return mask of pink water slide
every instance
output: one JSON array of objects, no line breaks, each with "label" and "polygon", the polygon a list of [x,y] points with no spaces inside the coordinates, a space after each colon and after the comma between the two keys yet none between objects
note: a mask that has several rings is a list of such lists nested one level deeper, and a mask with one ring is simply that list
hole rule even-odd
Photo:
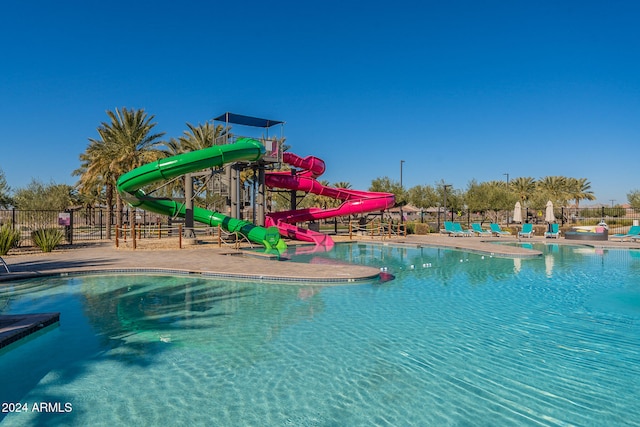
[{"label": "pink water slide", "polygon": [[288,152],[284,152],[282,161],[300,170],[277,172],[266,173],[266,185],[273,188],[303,191],[344,201],[341,205],[335,208],[324,209],[320,208],[310,208],[272,213],[266,215],[265,226],[277,226],[282,236],[298,240],[313,242],[317,245],[332,247],[334,243],[330,236],[312,230],[296,227],[296,223],[326,219],[335,217],[380,211],[390,208],[395,204],[394,195],[390,193],[372,192],[330,187],[323,185],[315,179],[325,172],[325,162],[317,157],[309,156],[303,158]]}]

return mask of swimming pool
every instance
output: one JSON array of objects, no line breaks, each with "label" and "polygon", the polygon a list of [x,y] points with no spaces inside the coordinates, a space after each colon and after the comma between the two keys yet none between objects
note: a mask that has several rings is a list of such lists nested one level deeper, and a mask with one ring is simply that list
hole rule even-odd
[{"label": "swimming pool", "polygon": [[385,269],[396,276],[395,281],[344,286],[314,287],[212,280],[196,276],[84,276],[37,279],[0,287],[0,313],[61,311],[61,325],[0,354],[0,402],[38,403],[57,402],[70,405],[72,411],[1,413],[2,425],[35,425],[42,422],[70,425],[486,425],[640,425],[640,409],[636,398],[640,391],[640,252],[553,245],[534,245],[544,255],[531,259],[510,259],[446,249],[340,244],[331,253],[293,256],[291,262],[355,262]]}]

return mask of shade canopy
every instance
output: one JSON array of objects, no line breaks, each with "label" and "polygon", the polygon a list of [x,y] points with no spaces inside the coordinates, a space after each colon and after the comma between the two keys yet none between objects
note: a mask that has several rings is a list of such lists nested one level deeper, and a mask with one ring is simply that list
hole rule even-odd
[{"label": "shade canopy", "polygon": [[553,210],[553,203],[549,200],[546,205],[545,217],[545,221],[548,223],[552,223],[556,221]]},{"label": "shade canopy", "polygon": [[227,112],[213,119],[216,121],[223,121],[227,123],[255,127],[268,128],[275,125],[284,123],[283,121],[279,121],[275,120],[265,119],[242,115]]},{"label": "shade canopy", "polygon": [[516,222],[522,223],[522,210],[520,202],[518,200],[515,205],[513,217],[513,221]]}]

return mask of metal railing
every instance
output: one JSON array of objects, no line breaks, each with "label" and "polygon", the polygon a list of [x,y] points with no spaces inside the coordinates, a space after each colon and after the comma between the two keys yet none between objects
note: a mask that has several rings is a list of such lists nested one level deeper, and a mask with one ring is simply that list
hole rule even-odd
[{"label": "metal railing", "polygon": [[[33,246],[32,233],[37,230],[45,228],[56,228],[61,230],[65,237],[65,243],[72,244],[81,242],[113,239],[115,235],[116,219],[115,212],[110,219],[106,209],[75,210],[74,211],[30,210],[8,209],[10,210],[0,210],[0,225],[9,224],[13,230],[18,230],[20,234],[19,246]],[[167,227],[171,225],[170,217],[149,214],[145,211],[137,211],[132,214],[134,223],[141,224],[146,227],[161,226]],[[125,211],[123,222],[130,227],[129,215]],[[107,228],[110,228],[111,236],[107,234]],[[109,222],[110,227],[106,227]]]}]

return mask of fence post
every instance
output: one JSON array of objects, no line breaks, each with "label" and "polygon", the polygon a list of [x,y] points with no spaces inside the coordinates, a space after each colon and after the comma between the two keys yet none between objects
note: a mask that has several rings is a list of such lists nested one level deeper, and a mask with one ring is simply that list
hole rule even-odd
[{"label": "fence post", "polygon": [[179,248],[182,249],[182,223],[178,224],[179,244]]},{"label": "fence post", "polygon": [[217,227],[217,233],[218,247],[221,247],[222,245],[221,228],[221,227],[219,224]]},{"label": "fence post", "polygon": [[117,227],[116,226],[115,239],[116,248],[119,248],[119,228]]},{"label": "fence post", "polygon": [[349,221],[349,239],[352,240],[352,223],[353,222]]}]

